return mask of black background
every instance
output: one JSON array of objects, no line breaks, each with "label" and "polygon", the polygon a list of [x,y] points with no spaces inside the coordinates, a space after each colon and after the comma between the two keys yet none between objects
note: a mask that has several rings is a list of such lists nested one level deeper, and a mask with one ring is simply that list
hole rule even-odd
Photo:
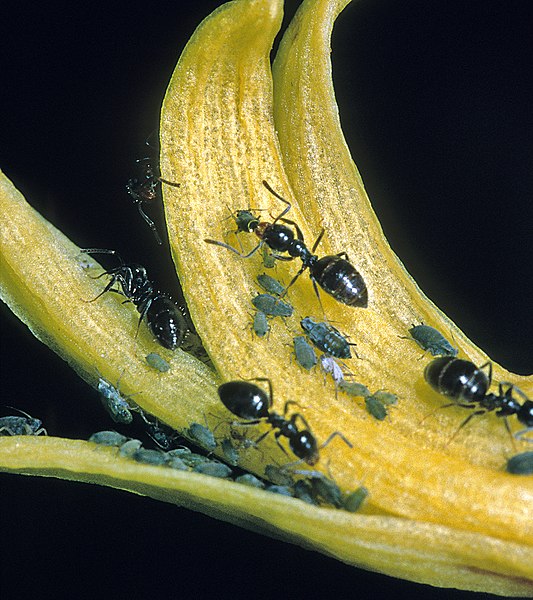
[{"label": "black background", "polygon": [[[523,375],[533,370],[531,318],[531,256],[533,161],[531,26],[533,11],[530,1],[417,1],[367,0],[349,7],[337,22],[333,44],[334,76],[344,129],[355,160],[391,244],[424,291],[492,358]],[[157,128],[161,100],[180,51],[201,19],[218,6],[218,1],[179,2],[44,3],[2,11],[0,43],[0,166],[36,208],[81,246],[114,247],[131,260],[142,262],[163,288],[177,293],[171,262],[158,247],[123,190],[134,171],[134,160],[146,154],[145,139]],[[370,592],[374,597],[459,598],[469,594],[425,587],[358,570],[318,554],[259,536],[186,510],[106,488],[51,480],[3,475],[0,479],[0,591],[5,598],[22,598],[37,592],[41,598],[110,597],[272,598],[353,597]],[[19,407],[44,420],[50,434],[82,438],[110,426],[92,390],[29,333],[2,304],[2,403]],[[286,21],[298,5],[288,1]]]}]

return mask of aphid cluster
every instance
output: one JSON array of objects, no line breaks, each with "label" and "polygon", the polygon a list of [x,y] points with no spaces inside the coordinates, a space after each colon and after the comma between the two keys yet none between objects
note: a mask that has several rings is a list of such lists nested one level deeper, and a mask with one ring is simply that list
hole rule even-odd
[{"label": "aphid cluster", "polygon": [[[366,285],[361,275],[349,261],[346,252],[320,258],[314,253],[324,234],[324,229],[320,233],[311,250],[306,247],[302,232],[296,223],[284,218],[285,214],[290,210],[291,204],[274,191],[267,182],[263,181],[263,185],[277,198],[287,206],[272,222],[262,221],[250,211],[238,210],[235,217],[238,232],[254,233],[261,241],[246,255],[225,243],[209,239],[205,241],[228,249],[243,258],[249,258],[259,249],[265,245],[273,251],[273,255],[277,260],[288,261],[298,258],[302,261],[302,266],[287,287],[284,293],[289,289],[305,270],[308,270],[317,296],[318,294],[317,284],[327,293],[343,304],[356,307],[366,307],[368,303],[368,293]],[[282,223],[290,224],[294,230]]]},{"label": "aphid cluster", "polygon": [[[188,330],[184,314],[184,309],[176,305],[168,295],[159,291],[148,277],[146,269],[141,265],[133,263],[125,263],[115,250],[90,248],[80,251],[89,254],[108,254],[116,256],[120,262],[118,266],[103,272],[99,277],[110,274],[110,280],[102,291],[93,301],[109,291],[121,294],[135,305],[140,314],[139,325],[144,318],[152,333],[161,345],[171,350],[178,348],[186,337]],[[112,288],[117,283],[120,289]]]}]

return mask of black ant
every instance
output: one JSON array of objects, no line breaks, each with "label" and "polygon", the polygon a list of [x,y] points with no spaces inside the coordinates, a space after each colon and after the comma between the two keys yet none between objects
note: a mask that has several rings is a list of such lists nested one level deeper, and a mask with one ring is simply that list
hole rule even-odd
[{"label": "black ant", "polygon": [[[278,260],[289,261],[299,257],[302,262],[302,266],[285,290],[283,296],[307,268],[315,290],[318,297],[317,284],[326,292],[340,302],[350,306],[366,307],[368,303],[368,293],[366,285],[361,275],[350,262],[346,252],[326,256],[320,259],[314,253],[324,234],[323,228],[310,251],[304,241],[303,233],[295,222],[284,218],[285,214],[290,210],[291,204],[274,191],[264,179],[262,183],[268,191],[288,206],[271,222],[261,221],[248,210],[237,211],[236,216],[237,232],[254,232],[261,241],[247,254],[243,254],[228,244],[205,238],[205,242],[226,248],[243,258],[250,258],[261,246],[265,245],[274,251],[273,257]],[[292,225],[296,233],[296,240],[294,231],[285,225],[277,223],[279,221]],[[287,252],[290,256],[284,256],[277,254]]]},{"label": "black ant", "polygon": [[140,172],[139,177],[129,179],[126,188],[133,201],[137,206],[140,214],[151,229],[159,246],[163,243],[160,237],[155,224],[144,211],[142,205],[144,202],[149,203],[153,202],[158,196],[157,186],[163,183],[176,187],[180,187],[180,183],[174,183],[166,180],[157,175],[152,165],[152,160],[148,157],[136,160],[136,162],[140,167]]},{"label": "black ant", "polygon": [[[289,404],[296,404],[291,401],[285,403],[283,416],[269,410],[272,404],[273,394],[271,380],[264,378],[258,378],[254,381],[267,381],[269,388],[269,394],[256,385],[247,381],[234,381],[222,384],[218,389],[220,399],[227,409],[237,416],[247,420],[246,424],[259,424],[263,419],[275,429],[280,430],[275,433],[276,441],[282,450],[286,452],[277,439],[281,436],[288,438],[291,450],[298,458],[310,465],[315,465],[319,459],[319,449],[324,447],[336,436],[340,436],[351,449],[352,445],[340,432],[335,432],[319,447],[316,439],[310,430],[308,423],[300,413],[293,414],[289,420],[285,418]],[[306,429],[299,430],[297,423],[298,418]],[[260,441],[270,432],[266,432],[256,442]]]},{"label": "black ant", "polygon": [[[95,301],[105,293],[109,291],[121,294],[128,298],[123,302],[132,302],[140,313],[139,326],[144,317],[150,329],[161,345],[168,349],[173,350],[180,346],[188,332],[183,308],[177,306],[169,296],[157,290],[148,278],[146,269],[141,265],[133,263],[125,263],[115,250],[88,248],[80,251],[89,254],[110,254],[116,256],[120,262],[118,266],[103,272],[97,278],[107,275],[112,277],[102,292],[91,301]],[[112,289],[116,282],[120,285],[121,290]]]},{"label": "black ant", "polygon": [[[458,430],[462,428],[475,416],[496,410],[496,415],[504,418],[506,429],[510,433],[507,417],[516,414],[518,421],[525,425],[529,429],[533,427],[533,402],[516,386],[508,382],[500,382],[498,386],[498,394],[492,393],[487,393],[492,381],[492,365],[489,361],[478,368],[470,361],[448,356],[444,356],[434,360],[427,365],[424,372],[425,379],[433,389],[439,393],[451,398],[455,401],[442,407],[457,406],[470,409],[477,409],[464,420]],[[525,400],[522,404],[513,395],[513,390]],[[483,369],[488,368],[488,375]]]}]

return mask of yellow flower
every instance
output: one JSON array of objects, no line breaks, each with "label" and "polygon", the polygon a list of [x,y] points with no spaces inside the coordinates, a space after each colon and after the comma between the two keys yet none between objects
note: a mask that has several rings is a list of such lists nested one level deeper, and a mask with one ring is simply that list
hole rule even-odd
[{"label": "yellow flower", "polygon": [[[48,437],[0,438],[0,469],[59,477],[119,487],[200,510],[221,518],[268,531],[359,566],[415,581],[506,595],[530,595],[533,588],[533,478],[512,476],[502,471],[502,461],[510,442],[500,420],[487,415],[449,442],[461,418],[452,410],[420,423],[443,400],[424,383],[417,345],[402,338],[411,324],[423,322],[453,336],[462,356],[479,365],[488,358],[426,299],[387,245],[342,136],[332,87],[329,42],[333,21],[348,2],[344,0],[307,0],[285,34],[271,74],[269,52],[282,19],[282,0],[237,0],[221,7],[201,24],[183,52],[165,97],[161,120],[161,167],[163,177],[181,186],[165,188],[165,208],[172,252],[193,320],[217,372],[180,350],[170,353],[156,346],[144,327],[135,338],[138,313],[110,295],[91,305],[83,300],[98,295],[102,283],[89,278],[77,247],[33,210],[3,175],[0,184],[2,214],[8,216],[1,232],[5,267],[0,281],[3,298],[36,335],[70,363],[93,386],[101,375],[115,382],[124,369],[123,392],[144,391],[135,401],[144,409],[180,431],[209,412],[228,418],[215,392],[219,382],[239,378],[270,377],[278,410],[285,400],[295,400],[320,442],[337,430],[349,437],[353,449],[335,439],[322,453],[321,470],[328,465],[337,484],[349,491],[364,481],[371,495],[359,514],[320,508],[226,481],[136,463],[87,442]],[[282,321],[273,322],[269,341],[252,339],[246,327],[259,259],[243,260],[221,248],[199,243],[205,237],[224,240],[228,204],[232,210],[254,207],[279,215],[281,203],[260,184],[263,179],[292,204],[289,218],[298,223],[307,241],[314,240],[322,227],[327,231],[318,249],[322,255],[346,251],[370,288],[368,309],[349,308],[322,294],[325,314],[358,343],[357,379],[372,390],[387,389],[400,397],[398,407],[385,422],[371,419],[359,400],[332,392],[318,372],[310,374],[293,365],[289,343],[293,334]],[[290,299],[300,317],[321,314],[309,278],[304,274],[291,289]],[[270,436],[262,442],[262,452],[242,453],[242,467],[263,475],[266,462],[287,461]],[[155,350],[173,365],[164,377],[146,367],[143,357]],[[510,380],[531,395],[532,379],[513,376],[494,364],[494,380]],[[296,265],[278,265],[278,276],[289,282]]]}]

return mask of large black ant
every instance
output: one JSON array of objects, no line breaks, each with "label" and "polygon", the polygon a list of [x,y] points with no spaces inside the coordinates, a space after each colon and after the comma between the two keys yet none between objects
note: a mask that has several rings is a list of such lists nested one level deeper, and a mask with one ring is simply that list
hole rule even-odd
[{"label": "large black ant", "polygon": [[[454,402],[443,406],[458,406],[470,409],[477,409],[464,420],[458,429],[462,428],[475,416],[496,410],[496,415],[504,418],[505,426],[510,434],[507,417],[515,414],[518,420],[529,429],[533,427],[533,402],[516,386],[508,382],[500,382],[498,386],[498,394],[492,393],[487,393],[492,381],[492,364],[488,361],[478,368],[470,361],[448,356],[444,356],[434,360],[427,365],[424,372],[425,379],[435,391],[454,400]],[[525,401],[521,404],[518,399],[513,396],[513,390]],[[488,374],[483,370],[487,368]]]},{"label": "large black ant", "polygon": [[[324,447],[336,436],[340,436],[348,446],[353,446],[340,432],[333,432],[326,441],[319,447],[316,439],[312,433],[306,419],[299,413],[294,413],[289,420],[285,418],[290,404],[296,404],[290,400],[285,403],[283,416],[269,410],[272,405],[273,393],[271,381],[265,378],[258,378],[254,380],[268,382],[269,394],[256,385],[247,381],[234,381],[222,384],[218,389],[219,397],[226,408],[239,417],[247,420],[245,424],[259,424],[263,419],[275,429],[280,430],[275,433],[276,441],[282,450],[286,452],[279,442],[278,437],[283,436],[289,440],[289,445],[293,453],[300,459],[310,465],[315,465],[319,459],[319,449]],[[305,429],[299,431],[297,423],[298,418],[303,424]],[[266,432],[256,442],[260,441],[270,432]]]},{"label": "large black ant", "polygon": [[152,160],[148,157],[136,160],[136,162],[140,167],[140,173],[138,177],[129,179],[126,188],[133,201],[137,206],[141,216],[152,230],[158,244],[162,246],[162,241],[155,224],[152,220],[144,211],[142,206],[144,202],[151,203],[158,197],[158,186],[163,183],[176,187],[180,187],[180,183],[174,183],[166,180],[157,175],[155,170],[152,166]]},{"label": "large black ant", "polygon": [[[342,252],[335,255],[329,255],[319,259],[314,253],[324,234],[323,228],[310,251],[304,241],[303,233],[295,222],[284,218],[285,214],[290,210],[291,204],[274,191],[264,179],[261,183],[278,199],[288,206],[275,218],[273,222],[261,221],[248,210],[237,211],[235,219],[237,226],[237,232],[252,232],[256,234],[260,241],[248,254],[243,254],[228,244],[205,238],[205,242],[226,248],[243,258],[250,258],[261,246],[265,245],[274,251],[274,258],[285,261],[301,258],[302,266],[287,287],[285,293],[307,268],[315,290],[318,297],[317,284],[326,292],[332,296],[338,301],[349,306],[366,307],[368,303],[368,293],[366,285],[361,275],[350,262],[346,252]],[[292,225],[296,233],[296,238],[293,230],[277,221]],[[287,252],[290,256],[284,256],[277,254]]]},{"label": "large black ant", "polygon": [[[177,306],[169,296],[157,290],[152,281],[148,279],[147,272],[143,266],[133,263],[125,263],[115,250],[88,248],[80,251],[89,254],[110,254],[116,256],[120,262],[118,266],[103,272],[97,278],[107,275],[112,276],[102,292],[91,301],[94,301],[108,291],[122,294],[128,299],[123,302],[132,302],[140,313],[139,326],[144,317],[150,329],[161,345],[168,349],[173,350],[180,346],[188,333],[188,329],[182,308]],[[120,285],[121,290],[112,289],[116,282]]]}]

